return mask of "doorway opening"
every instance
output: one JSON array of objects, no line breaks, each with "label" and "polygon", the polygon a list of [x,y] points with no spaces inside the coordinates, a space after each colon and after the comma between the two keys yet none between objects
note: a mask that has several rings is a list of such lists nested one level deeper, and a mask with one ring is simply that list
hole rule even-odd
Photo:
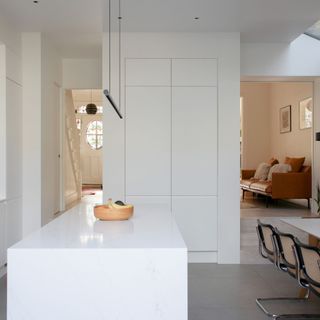
[{"label": "doorway opening", "polygon": [[82,197],[87,197],[101,195],[102,191],[102,156],[103,140],[103,123],[102,90],[98,89],[74,89],[70,90],[66,90],[65,109],[65,172],[64,176],[65,194],[65,207],[69,208],[79,201]]},{"label": "doorway opening", "polygon": [[286,217],[298,217],[311,215],[310,205],[312,201],[312,186],[313,132],[312,128],[313,98],[313,82],[292,78],[275,80],[241,81],[240,111],[240,163],[241,169],[240,192],[241,242],[241,263],[266,263],[258,254],[258,241],[255,228],[258,220],[277,226],[284,231],[287,227],[280,220]]}]

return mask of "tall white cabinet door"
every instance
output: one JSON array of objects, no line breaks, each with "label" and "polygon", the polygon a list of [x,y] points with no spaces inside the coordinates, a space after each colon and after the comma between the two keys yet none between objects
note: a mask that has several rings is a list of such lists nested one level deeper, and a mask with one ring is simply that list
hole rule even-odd
[{"label": "tall white cabinet door", "polygon": [[172,191],[173,195],[217,195],[217,91],[216,87],[172,87]]},{"label": "tall white cabinet door", "polygon": [[176,221],[188,248],[188,251],[217,251],[217,197],[185,197],[181,196],[172,198],[172,209]]},{"label": "tall white cabinet door", "polygon": [[171,194],[171,91],[170,87],[126,87],[126,189],[127,196],[142,195],[155,195],[162,196]]}]

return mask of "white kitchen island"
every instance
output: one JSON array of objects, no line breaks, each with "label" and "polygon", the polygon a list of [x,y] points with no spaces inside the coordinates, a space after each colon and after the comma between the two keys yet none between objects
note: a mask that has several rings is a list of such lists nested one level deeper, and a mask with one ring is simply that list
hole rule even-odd
[{"label": "white kitchen island", "polygon": [[128,221],[116,222],[106,222],[95,220],[92,203],[81,203],[17,244],[8,250],[8,320],[145,320],[187,320],[187,249],[171,213],[157,206],[136,206],[133,218]]}]

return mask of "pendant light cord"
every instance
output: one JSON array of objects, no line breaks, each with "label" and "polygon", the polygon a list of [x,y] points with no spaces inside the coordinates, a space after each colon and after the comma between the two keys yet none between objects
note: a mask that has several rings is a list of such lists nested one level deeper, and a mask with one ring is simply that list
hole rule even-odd
[{"label": "pendant light cord", "polygon": [[122,32],[121,27],[122,18],[121,13],[121,0],[119,0],[119,14],[118,18],[119,22],[119,108],[121,112],[121,109],[121,76],[121,30]]},{"label": "pendant light cord", "polygon": [[[121,0],[119,0],[119,6],[118,10],[119,10],[118,20],[119,40],[118,46],[119,54],[119,103],[119,108],[121,111],[121,92],[122,94],[121,87],[121,78],[122,80],[121,73],[122,72],[121,65],[121,44],[122,40],[121,35],[122,31],[121,24],[122,20],[121,11]],[[111,0],[109,0],[109,91],[111,95],[111,57],[112,53],[111,46]]]},{"label": "pendant light cord", "polygon": [[109,24],[109,92],[111,95],[111,0],[109,0],[109,22],[108,20]]}]

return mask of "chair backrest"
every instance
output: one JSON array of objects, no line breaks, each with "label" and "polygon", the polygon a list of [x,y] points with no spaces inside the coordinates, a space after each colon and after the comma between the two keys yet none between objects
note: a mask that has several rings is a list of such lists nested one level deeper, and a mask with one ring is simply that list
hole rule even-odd
[{"label": "chair backrest", "polygon": [[275,229],[275,235],[276,243],[278,251],[279,263],[279,268],[290,273],[292,276],[297,277],[297,274],[296,259],[294,254],[293,247],[295,243],[294,241],[294,237],[292,234],[284,233],[280,232],[276,227]]},{"label": "chair backrest", "polygon": [[296,238],[294,240],[296,246],[294,246],[297,258],[299,261],[299,267],[304,277],[309,284],[311,290],[315,293],[320,296],[320,249],[316,247],[310,246],[302,243]]},{"label": "chair backrest", "polygon": [[[260,251],[261,255],[265,258],[267,258],[273,262],[275,262],[276,256],[275,248],[274,245],[272,237],[273,237],[274,233],[274,228],[272,225],[263,223],[259,220],[257,220],[258,225],[257,226],[257,233],[259,241]],[[261,250],[262,248],[263,252]],[[264,254],[265,252],[266,256]]]}]

